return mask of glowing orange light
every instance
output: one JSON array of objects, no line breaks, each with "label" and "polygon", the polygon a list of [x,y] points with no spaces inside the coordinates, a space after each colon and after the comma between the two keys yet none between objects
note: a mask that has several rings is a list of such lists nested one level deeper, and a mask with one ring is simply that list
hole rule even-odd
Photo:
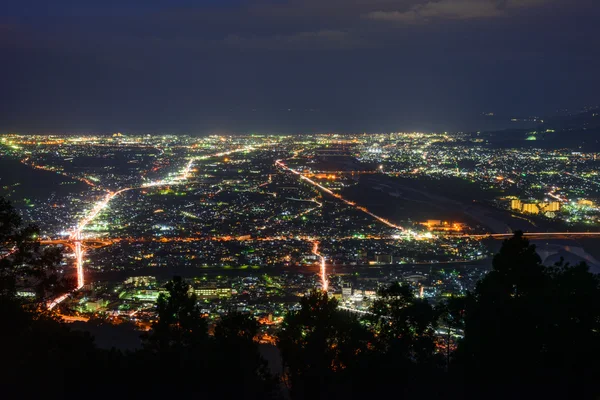
[{"label": "glowing orange light", "polygon": [[326,270],[325,259],[318,251],[319,242],[314,240],[313,244],[313,248],[312,252],[318,257],[320,258],[320,275],[323,291],[326,292],[328,291],[328,286],[329,282],[328,282]]}]

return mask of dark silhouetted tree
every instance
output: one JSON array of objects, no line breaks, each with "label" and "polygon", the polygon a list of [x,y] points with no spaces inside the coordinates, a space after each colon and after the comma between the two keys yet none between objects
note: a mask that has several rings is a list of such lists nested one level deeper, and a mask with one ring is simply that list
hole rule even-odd
[{"label": "dark silhouetted tree", "polygon": [[436,329],[440,313],[425,300],[416,298],[408,286],[395,283],[378,291],[378,297],[371,307],[371,315],[364,318],[370,323],[375,335],[374,347],[376,351],[370,353],[368,365],[364,367],[361,375],[366,378],[365,385],[361,391],[366,394],[371,387],[371,394],[383,396],[387,393],[396,393],[403,397],[432,397],[441,393],[435,391],[441,386],[427,384],[433,380],[439,383],[443,382],[442,356],[436,352]]},{"label": "dark silhouetted tree", "polygon": [[201,314],[196,297],[190,290],[190,286],[180,277],[174,277],[166,286],[168,294],[160,294],[157,303],[157,321],[153,323],[151,333],[145,337],[145,345],[148,349],[158,353],[179,352],[193,352],[201,349],[206,343],[208,335],[206,319]]},{"label": "dark silhouetted tree", "polygon": [[217,366],[227,378],[239,383],[244,389],[245,397],[267,398],[278,393],[278,379],[270,373],[266,360],[261,356],[256,338],[259,332],[259,325],[255,318],[250,315],[236,312],[231,312],[221,318],[214,330],[214,342],[213,357]]},{"label": "dark silhouetted tree", "polygon": [[59,295],[67,292],[74,287],[73,280],[66,278],[57,270],[62,259],[62,250],[57,247],[42,247],[39,240],[39,228],[33,225],[23,226],[21,218],[10,202],[0,197],[0,296],[14,297],[19,289],[32,289],[36,296],[30,302],[33,306],[44,307],[46,302]]},{"label": "dark silhouetted tree", "polygon": [[[22,220],[10,203],[0,197],[0,313],[3,322],[0,331],[0,351],[3,366],[0,376],[0,385],[5,395],[17,394],[25,398],[42,397],[58,398],[82,389],[82,383],[87,380],[86,374],[100,369],[98,361],[103,355],[96,349],[90,335],[72,330],[57,317],[46,309],[46,302],[57,290],[61,290],[61,280],[57,275],[56,268],[63,257],[58,249],[44,249],[40,246],[37,227],[22,227]],[[17,296],[17,291],[24,289],[32,289],[37,295],[33,298],[25,298]]]},{"label": "dark silhouetted tree", "polygon": [[[177,386],[181,392],[191,395],[220,396],[224,398],[232,398],[265,399],[273,397],[277,392],[275,381],[266,368],[266,364],[260,355],[254,338],[258,330],[258,325],[250,316],[236,314],[226,317],[215,327],[215,337],[209,337],[207,320],[202,315],[195,296],[186,282],[181,277],[175,277],[166,285],[167,293],[160,295],[157,304],[157,320],[152,326],[152,330],[144,338],[144,349],[132,356],[138,369],[154,383],[149,389],[148,395],[167,395],[173,391],[173,385]],[[202,384],[198,384],[198,377],[202,377]]]},{"label": "dark silhouetted tree", "polygon": [[437,325],[438,313],[426,300],[416,298],[408,286],[395,283],[387,287],[379,290],[378,295],[371,308],[379,341],[382,351],[389,351],[398,356],[417,362],[428,362],[435,354],[435,330]]},{"label": "dark silhouetted tree", "polygon": [[476,289],[466,300],[465,325],[465,337],[459,348],[456,358],[457,365],[464,369],[464,386],[473,398],[483,396],[495,398],[505,397],[522,398],[534,396],[538,398],[550,398],[597,395],[598,391],[595,382],[600,371],[596,361],[600,355],[600,282],[597,276],[589,273],[587,265],[568,266],[562,263],[549,267],[544,267],[534,248],[520,231],[505,241],[500,251],[493,259],[493,270],[479,282]]},{"label": "dark silhouetted tree", "polygon": [[300,300],[300,311],[289,312],[285,317],[278,341],[292,395],[295,398],[347,398],[352,391],[352,374],[360,367],[361,359],[367,352],[372,335],[354,318],[337,310],[338,303],[325,292],[315,290]]}]

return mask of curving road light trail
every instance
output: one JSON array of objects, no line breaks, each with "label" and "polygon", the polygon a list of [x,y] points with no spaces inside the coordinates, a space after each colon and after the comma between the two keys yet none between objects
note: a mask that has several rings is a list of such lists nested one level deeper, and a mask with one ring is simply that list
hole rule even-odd
[{"label": "curving road light trail", "polygon": [[[96,203],[92,209],[79,223],[75,229],[70,234],[69,239],[74,242],[74,249],[77,278],[77,285],[74,291],[80,290],[84,285],[85,281],[83,268],[85,251],[81,243],[81,237],[82,233],[88,224],[97,217],[102,210],[107,207],[110,201],[121,193],[135,188],[124,188],[117,191],[108,193],[103,199]],[[172,185],[186,181],[189,177],[194,160],[190,160],[179,175],[173,180],[168,179],[143,185],[141,187]],[[52,309],[66,299],[71,293],[67,293],[55,299],[48,304],[48,308]]]},{"label": "curving road light trail", "polygon": [[4,254],[0,254],[0,260],[1,260],[10,256],[16,252],[18,250],[16,246],[13,246],[12,248],[5,253]]},{"label": "curving road light trail", "polygon": [[[103,199],[96,203],[90,212],[81,220],[77,226],[71,233],[69,239],[75,244],[73,245],[75,255],[77,276],[77,285],[74,291],[81,289],[85,284],[83,267],[85,251],[82,246],[81,239],[82,233],[88,224],[97,217],[100,212],[105,208],[113,198],[126,191],[132,190],[136,188],[124,188],[114,192],[109,192]],[[176,177],[148,183],[144,184],[137,188],[142,188],[151,187],[173,185],[185,183],[189,179],[194,162],[198,160],[204,160],[216,157],[220,157],[239,152],[253,150],[257,147],[252,146],[248,146],[233,150],[214,154],[191,158],[185,166]],[[71,293],[66,293],[48,303],[48,308],[52,309],[66,299]]]},{"label": "curving road light trail", "polygon": [[85,218],[79,222],[78,226],[73,230],[70,236],[70,240],[80,240],[80,236],[82,232],[85,228],[92,220],[96,218],[99,213],[103,210],[114,197],[124,192],[133,189],[131,188],[125,188],[114,192],[109,192],[102,200],[95,204],[95,205]]}]

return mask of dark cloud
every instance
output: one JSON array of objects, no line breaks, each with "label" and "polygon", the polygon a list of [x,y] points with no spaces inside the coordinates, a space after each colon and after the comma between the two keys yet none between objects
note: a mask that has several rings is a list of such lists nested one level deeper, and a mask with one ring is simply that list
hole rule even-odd
[{"label": "dark cloud", "polygon": [[369,19],[387,21],[393,21],[403,23],[421,23],[441,19],[462,20],[503,17],[508,16],[515,9],[525,8],[545,5],[555,0],[439,0],[433,0],[415,4],[408,9],[403,11],[394,10],[392,11],[372,11],[364,15]]},{"label": "dark cloud", "polygon": [[[457,127],[469,125],[472,117],[483,111],[525,114],[597,101],[600,84],[597,71],[600,66],[600,55],[594,49],[600,46],[599,5],[592,0],[438,0],[387,0],[195,1],[148,2],[136,9],[134,0],[99,2],[57,0],[49,14],[39,10],[51,3],[40,0],[24,0],[20,9],[2,13],[13,17],[0,21],[0,44],[5,62],[0,63],[0,84],[4,95],[0,110],[1,129],[56,129],[147,130],[160,129],[185,131],[236,130],[378,130],[426,127]],[[35,3],[34,9],[22,8]]]}]

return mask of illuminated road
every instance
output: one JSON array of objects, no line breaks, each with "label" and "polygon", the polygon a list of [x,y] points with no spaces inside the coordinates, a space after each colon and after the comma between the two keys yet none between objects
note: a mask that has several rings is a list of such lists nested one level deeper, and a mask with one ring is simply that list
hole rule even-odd
[{"label": "illuminated road", "polygon": [[97,217],[97,216],[108,204],[113,198],[122,193],[132,189],[130,188],[125,188],[115,192],[110,192],[99,202],[98,202],[88,214],[71,233],[69,238],[73,241],[74,245],[73,247],[75,256],[76,271],[77,277],[77,285],[75,290],[81,289],[84,285],[84,274],[83,267],[85,250],[81,242],[81,236],[83,231],[90,222]]},{"label": "illuminated road", "polygon": [[5,253],[4,254],[0,254],[0,260],[1,260],[10,256],[16,252],[17,251],[17,247],[13,247]]},{"label": "illuminated road", "polygon": [[[124,188],[117,191],[108,193],[102,200],[95,204],[91,211],[84,218],[70,234],[69,239],[73,244],[69,246],[73,249],[75,256],[75,261],[77,280],[77,284],[74,291],[80,290],[85,284],[83,264],[84,262],[85,249],[82,245],[82,233],[88,224],[97,217],[102,210],[107,207],[110,201],[121,193],[135,188]],[[48,303],[48,308],[52,309],[66,299],[71,293],[67,293]],[[180,176],[183,176],[185,180],[188,178],[192,163],[192,160],[186,166]],[[157,186],[169,184],[173,184],[176,182],[161,182],[154,183],[152,186]]]},{"label": "illuminated road", "polygon": [[[74,244],[70,246],[74,249],[77,280],[77,284],[75,291],[81,289],[85,283],[83,266],[84,262],[85,249],[82,245],[82,232],[91,221],[95,219],[100,212],[106,207],[113,198],[126,191],[131,190],[135,188],[124,188],[114,192],[110,192],[100,201],[96,204],[83,220],[81,220],[75,229],[71,232],[69,239]],[[171,185],[183,182],[188,179],[193,163],[191,159],[175,180],[165,180],[142,186],[143,187],[152,186]],[[52,309],[66,299],[70,292],[59,297],[48,304],[48,308]]]},{"label": "illuminated road", "polygon": [[287,166],[282,160],[276,160],[275,164],[285,170],[291,172],[310,184],[327,193],[340,200],[346,204],[367,214],[376,219],[382,223],[392,228],[404,231],[404,228],[400,226],[394,224],[388,220],[377,215],[371,212],[366,208],[361,206],[357,206],[355,203],[344,198],[338,193],[336,193],[311,179],[304,175],[300,172],[292,168]]},{"label": "illuminated road", "polygon": [[48,309],[51,310],[59,304],[70,296],[71,292],[68,292],[58,297],[47,304]]},{"label": "illuminated road", "polygon": [[[132,190],[137,188],[124,188],[117,191],[108,193],[102,200],[95,204],[91,211],[84,218],[70,234],[69,239],[73,244],[69,246],[74,249],[76,267],[77,281],[76,291],[82,288],[85,283],[83,266],[84,262],[85,249],[82,245],[82,233],[88,224],[97,217],[100,212],[105,208],[113,198],[126,191]],[[148,183],[141,185],[138,189],[140,188],[175,185],[185,183],[189,178],[194,162],[198,160],[204,160],[216,157],[220,157],[243,151],[250,151],[256,148],[251,146],[244,147],[225,152],[221,152],[214,154],[191,158],[185,166],[176,177]],[[66,299],[71,293],[67,293],[48,303],[48,308],[51,309]]]},{"label": "illuminated road", "polygon": [[181,172],[176,177],[172,178],[167,178],[163,180],[150,182],[143,184],[142,187],[149,187],[171,185],[183,183],[189,179],[192,168],[195,161],[199,161],[206,160],[211,158],[227,156],[235,153],[248,151],[252,151],[263,146],[246,146],[240,148],[228,151],[212,154],[201,156],[194,157],[190,158],[188,162]]},{"label": "illuminated road", "polygon": [[[82,239],[81,242],[84,247],[89,248],[100,248],[108,246],[113,244],[116,242],[121,241],[121,239]],[[58,239],[56,240],[41,240],[40,243],[42,245],[62,245],[71,247],[75,246],[73,240],[69,239]]]},{"label": "illuminated road", "polygon": [[317,204],[317,206],[306,210],[295,216],[294,219],[297,218],[302,217],[311,212],[318,209],[323,207],[323,203],[318,202],[316,199],[311,201]]},{"label": "illuminated road", "polygon": [[78,226],[73,230],[70,236],[70,240],[81,240],[80,236],[82,232],[85,228],[108,204],[114,197],[124,192],[133,189],[131,188],[125,188],[115,192],[109,192],[101,201],[97,203],[83,220],[79,222]]},{"label": "illuminated road", "polygon": [[325,261],[325,257],[320,254],[318,250],[319,245],[319,241],[315,241],[314,240],[313,245],[312,253],[317,256],[320,260],[320,275],[322,287],[323,292],[327,292],[329,283],[327,277]]}]

